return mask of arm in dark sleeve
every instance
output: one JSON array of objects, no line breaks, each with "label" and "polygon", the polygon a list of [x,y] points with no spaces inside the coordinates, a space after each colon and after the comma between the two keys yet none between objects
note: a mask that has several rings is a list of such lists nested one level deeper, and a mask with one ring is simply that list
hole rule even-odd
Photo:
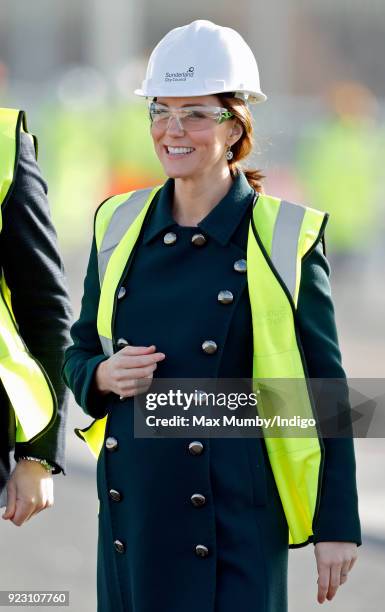
[{"label": "arm in dark sleeve", "polygon": [[71,329],[72,345],[67,348],[64,361],[63,374],[64,381],[73,392],[76,400],[85,413],[95,418],[102,418],[107,412],[107,405],[111,394],[103,395],[99,394],[94,385],[94,376],[96,369],[100,362],[106,359],[100,341],[97,330],[97,315],[100,292],[100,287],[98,273],[96,243],[94,238],[92,244],[86,276],[84,282],[84,293],[82,299],[80,316]]},{"label": "arm in dark sleeve", "polygon": [[[309,378],[324,378],[347,379],[342,365],[341,354],[339,346],[329,279],[330,273],[330,266],[323,252],[321,242],[302,261],[302,273],[297,312],[297,322],[308,371]],[[324,437],[325,457],[319,512],[314,529],[314,544],[321,541],[350,541],[362,545],[356,481],[356,467],[353,437],[328,438]],[[345,396],[342,400],[345,405],[348,400]]]},{"label": "arm in dark sleeve", "polygon": [[58,414],[53,426],[36,441],[15,444],[15,459],[22,455],[29,455],[44,458],[55,467],[54,473],[65,472],[65,432],[68,394],[62,381],[60,373],[65,349],[69,341],[69,330],[72,313],[65,280],[63,264],[57,246],[57,237],[51,219],[47,195],[47,186],[41,175],[36,159],[34,146],[29,134],[20,133],[19,157],[13,191],[5,206],[3,213],[3,227],[0,237],[1,260],[5,278],[11,292],[12,308],[19,328],[19,332],[30,352],[42,365],[51,381],[58,401]]}]

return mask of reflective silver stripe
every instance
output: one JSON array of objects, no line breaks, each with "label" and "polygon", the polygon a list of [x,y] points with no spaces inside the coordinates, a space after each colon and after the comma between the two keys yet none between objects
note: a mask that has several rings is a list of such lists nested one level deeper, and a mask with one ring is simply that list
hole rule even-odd
[{"label": "reflective silver stripe", "polygon": [[115,248],[119,243],[130,226],[136,218],[143,208],[153,188],[154,187],[135,191],[127,200],[117,207],[112,216],[101,244],[98,254],[98,264],[100,285],[102,285],[106,269],[110,258]]},{"label": "reflective silver stripe", "polygon": [[112,356],[113,354],[113,344],[111,339],[105,337],[100,335],[99,337],[103,350],[104,354],[107,356]]},{"label": "reflective silver stripe", "polygon": [[297,247],[302,223],[306,211],[306,207],[283,200],[282,199],[276,220],[272,240],[271,259],[280,276],[284,282],[294,299],[296,280]]}]

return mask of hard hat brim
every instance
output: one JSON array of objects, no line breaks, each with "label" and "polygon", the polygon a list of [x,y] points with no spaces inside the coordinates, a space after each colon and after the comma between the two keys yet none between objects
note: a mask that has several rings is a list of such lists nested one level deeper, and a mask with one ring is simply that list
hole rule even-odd
[{"label": "hard hat brim", "polygon": [[[170,95],[170,92],[160,93],[161,92],[152,93],[146,92],[140,88],[134,90],[134,94],[143,97],[158,97],[162,96],[169,97],[189,97],[209,95],[216,95],[223,92],[213,91],[199,94],[181,95]],[[248,92],[244,92],[249,94],[247,102],[251,103],[260,103],[265,101],[269,98],[262,92],[254,92],[250,93]]]}]

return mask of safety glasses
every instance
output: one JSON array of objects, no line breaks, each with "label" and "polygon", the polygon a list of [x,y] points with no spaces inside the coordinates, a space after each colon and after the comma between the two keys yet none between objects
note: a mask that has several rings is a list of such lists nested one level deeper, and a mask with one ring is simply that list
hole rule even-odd
[{"label": "safety glasses", "polygon": [[168,129],[172,116],[176,121],[179,129],[189,131],[197,131],[207,129],[223,122],[235,116],[225,108],[213,106],[203,106],[195,105],[179,108],[169,107],[156,102],[149,103],[149,113],[152,129],[162,131]]}]

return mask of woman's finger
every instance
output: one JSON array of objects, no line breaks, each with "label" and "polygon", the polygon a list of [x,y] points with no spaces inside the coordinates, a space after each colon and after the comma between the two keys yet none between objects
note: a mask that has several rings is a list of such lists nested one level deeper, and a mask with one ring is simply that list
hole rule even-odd
[{"label": "woman's finger", "polygon": [[137,379],[148,377],[157,368],[157,364],[153,364],[148,366],[140,368],[132,368],[125,370],[120,370],[122,369],[117,370],[115,374],[115,378],[117,382],[123,384],[130,381]]},{"label": "woman's finger", "polygon": [[16,510],[16,485],[11,477],[7,485],[7,501],[6,510],[2,516],[3,520],[12,519]]},{"label": "woman's finger", "polygon": [[357,557],[352,557],[352,558],[349,565],[349,570],[350,572],[352,568],[357,559]]},{"label": "woman's finger", "polygon": [[326,598],[330,600],[334,597],[340,585],[341,572],[342,564],[334,564],[331,566],[329,586]]},{"label": "woman's finger", "polygon": [[16,510],[12,521],[15,525],[20,526],[30,518],[33,514],[35,510],[35,503],[21,498],[17,498],[16,503]]},{"label": "woman's finger", "polygon": [[318,570],[318,593],[317,598],[319,603],[323,603],[325,601],[326,595],[328,591],[330,578],[330,567],[325,564],[320,564]]},{"label": "woman's finger", "polygon": [[340,584],[344,584],[347,580],[348,578],[348,574],[350,570],[350,565],[351,561],[349,560],[350,561],[345,561],[342,565],[340,579]]},{"label": "woman's finger", "polygon": [[119,354],[119,358],[116,359],[119,361],[119,367],[123,369],[139,368],[153,364],[164,359],[165,355],[164,353],[153,353],[153,354],[137,356]]},{"label": "woman's finger", "polygon": [[123,399],[130,396],[142,393],[149,388],[152,382],[152,376],[149,376],[129,381],[129,384],[122,386],[119,391],[120,399]]},{"label": "woman's finger", "polygon": [[124,378],[118,381],[116,385],[117,389],[120,394],[124,393],[127,391],[131,391],[137,387],[145,385],[147,381],[153,378],[152,371],[146,376],[140,376],[137,378]]},{"label": "woman's finger", "polygon": [[129,355],[135,355],[144,354],[151,350],[151,351],[156,350],[156,346],[155,345],[145,346],[137,346],[128,344],[122,348],[117,354],[119,353],[120,354],[125,353]]}]

